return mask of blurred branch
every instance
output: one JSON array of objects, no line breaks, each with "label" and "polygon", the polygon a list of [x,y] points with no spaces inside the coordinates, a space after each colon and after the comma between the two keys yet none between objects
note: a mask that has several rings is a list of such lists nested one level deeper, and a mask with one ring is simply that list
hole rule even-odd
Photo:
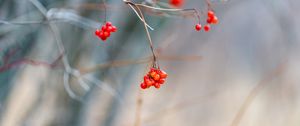
[{"label": "blurred branch", "polygon": [[[85,74],[98,71],[99,70],[109,67],[120,67],[129,65],[140,64],[151,62],[151,60],[154,58],[151,56],[137,60],[125,60],[113,61],[102,64],[98,64],[92,67],[83,68],[79,68],[79,70],[81,74]],[[202,57],[200,56],[161,56],[159,54],[157,58],[160,60],[173,61],[198,61],[202,59]]]},{"label": "blurred branch", "polygon": [[[165,16],[163,17],[171,16],[171,14],[164,13],[167,12],[169,10],[172,12],[180,12],[177,16],[189,17],[188,15],[194,14],[194,11],[181,9],[177,9],[170,7],[168,8],[154,7],[143,4],[139,4],[137,5],[141,7],[141,9],[145,9],[145,12],[149,14],[151,14],[157,16]],[[81,9],[90,10],[105,11],[105,8],[103,7],[109,8],[110,11],[123,11],[123,10],[112,4],[108,4],[90,3],[82,3],[82,4],[74,6],[75,7],[67,7],[70,8],[77,8]],[[163,2],[158,2],[161,3]],[[126,2],[128,2],[127,0]]]},{"label": "blurred branch", "polygon": [[0,67],[0,73],[12,68],[15,67],[25,64],[27,64],[35,66],[44,66],[52,68],[55,68],[58,64],[63,55],[61,54],[51,63],[50,63],[43,61],[36,61],[31,59],[27,59],[25,58],[14,61],[10,63],[9,62],[13,56],[17,53],[18,49],[14,49],[10,51],[9,51],[7,55],[3,56],[3,58],[2,59],[4,64]]},{"label": "blurred branch", "polygon": [[184,13],[187,12],[192,12],[192,14],[196,14],[196,18],[197,16],[199,23],[200,21],[200,13],[194,8],[188,9],[184,9],[168,8],[163,8],[150,6],[143,4],[135,4],[136,6],[150,9],[158,11],[162,11],[173,12],[178,12],[183,13],[182,16],[184,16]]},{"label": "blurred branch", "polygon": [[134,126],[140,126],[141,124],[141,116],[142,110],[143,100],[143,96],[141,95],[143,95],[141,91],[139,91],[138,94],[136,104],[136,108],[135,121]]},{"label": "blurred branch", "polygon": [[[154,112],[149,116],[148,116],[145,118],[141,119],[141,124],[142,122],[147,124],[152,122],[155,121],[159,120],[168,115],[172,114],[177,113],[179,112],[200,104],[202,103],[206,103],[207,101],[208,100],[219,95],[219,93],[213,92],[211,92],[204,96],[198,97],[194,97],[187,100],[182,101],[170,107],[165,107],[165,108],[160,110],[156,112]],[[126,123],[124,125],[130,125],[132,124]],[[196,99],[198,100],[195,100]]]},{"label": "blurred branch", "polygon": [[[62,55],[62,59],[65,70],[64,73],[64,85],[65,89],[70,97],[76,100],[81,101],[82,101],[81,97],[76,95],[72,90],[69,85],[70,85],[69,81],[70,77],[70,75],[76,77],[77,80],[79,84],[85,91],[89,91],[90,89],[89,84],[88,86],[87,81],[91,82],[95,84],[101,83],[101,82],[94,78],[92,79],[87,78],[83,78],[80,72],[76,69],[71,68],[70,64],[69,64],[68,60],[62,40],[60,36],[58,27],[54,24],[50,23],[49,26],[50,29],[53,34],[60,52]],[[48,12],[47,10],[39,1],[35,0],[30,0],[34,6],[36,6],[40,12],[44,15],[47,20],[49,20],[49,17],[51,17],[51,12],[49,12],[51,9]],[[109,85],[102,83],[102,85],[107,85],[105,86],[110,87]],[[113,90],[113,88],[109,88],[112,90]],[[73,16],[75,15],[70,15]],[[60,16],[63,17],[65,16]],[[58,17],[60,17],[59,15]]]},{"label": "blurred branch", "polygon": [[68,9],[61,9],[53,8],[46,12],[46,16],[47,20],[29,21],[13,21],[15,20],[10,21],[0,20],[0,24],[9,25],[19,25],[38,24],[47,24],[49,25],[51,23],[64,22],[75,25],[82,28],[90,28],[94,29],[99,27],[102,24],[100,23],[87,18],[81,16],[75,13],[74,10]]},{"label": "blurred branch", "polygon": [[243,103],[242,104],[234,118],[230,126],[238,126],[241,120],[245,114],[247,110],[256,97],[264,88],[267,85],[275,78],[282,74],[286,69],[287,65],[287,60],[277,66],[276,68],[261,80],[250,92]]}]

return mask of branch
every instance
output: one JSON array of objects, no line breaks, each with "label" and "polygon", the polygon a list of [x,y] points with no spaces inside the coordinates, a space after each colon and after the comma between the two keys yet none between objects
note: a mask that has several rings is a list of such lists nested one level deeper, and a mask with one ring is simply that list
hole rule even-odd
[{"label": "branch", "polygon": [[34,66],[43,66],[53,68],[57,67],[59,62],[63,55],[61,54],[51,63],[50,63],[43,61],[36,61],[31,59],[27,59],[25,58],[14,61],[10,63],[8,63],[11,58],[15,55],[18,50],[16,49],[15,49],[11,51],[6,55],[2,58],[2,59],[4,63],[5,64],[0,67],[0,73],[3,72],[4,72],[14,67],[18,67],[18,66],[26,64]]},{"label": "branch", "polygon": [[[125,60],[113,61],[102,64],[98,64],[92,67],[83,68],[79,68],[79,70],[81,74],[85,74],[101,70],[102,69],[110,67],[120,67],[129,65],[140,64],[151,62],[151,60],[154,58],[150,56],[148,57],[137,60]],[[198,61],[202,59],[202,57],[200,56],[159,56],[157,57],[159,60],[174,61]]]}]

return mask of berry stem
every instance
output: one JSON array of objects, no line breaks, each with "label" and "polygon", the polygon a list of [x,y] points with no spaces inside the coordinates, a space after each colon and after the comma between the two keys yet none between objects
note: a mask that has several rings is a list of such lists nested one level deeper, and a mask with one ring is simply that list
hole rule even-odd
[{"label": "berry stem", "polygon": [[[151,29],[151,30],[155,30],[150,26],[143,20],[138,12],[137,12],[135,8],[133,8],[137,6],[133,3],[128,1],[125,1],[125,4],[129,5],[136,14],[141,21],[145,23],[146,23],[147,27]],[[133,7],[133,6],[134,6],[134,7]]]},{"label": "berry stem", "polygon": [[194,11],[194,15],[195,13],[198,20],[199,24],[200,22],[200,13],[196,10],[198,9],[193,8],[189,9],[174,9],[162,8],[150,6],[142,4],[135,4],[131,2],[128,1],[129,4],[131,4],[135,6],[139,6],[151,9],[165,11],[172,11],[172,12],[176,11],[174,12],[179,11]]},{"label": "berry stem", "polygon": [[144,22],[143,22],[145,30],[146,31],[149,42],[150,47],[153,57],[153,66],[154,68],[158,67],[159,69],[159,65],[157,61],[156,54],[154,50],[153,44],[150,33],[149,32],[147,25],[146,25],[144,16],[141,10],[138,6],[135,6],[139,12],[141,16],[141,18],[142,18]]},{"label": "berry stem", "polygon": [[105,24],[107,21],[107,9],[106,5],[105,0],[102,0],[102,2],[104,6],[103,5],[104,9],[104,18],[105,22],[104,20]]}]

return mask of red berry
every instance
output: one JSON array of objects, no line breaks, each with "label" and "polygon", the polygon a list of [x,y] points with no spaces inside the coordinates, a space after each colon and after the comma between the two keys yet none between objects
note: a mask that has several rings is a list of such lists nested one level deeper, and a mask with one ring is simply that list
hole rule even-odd
[{"label": "red berry", "polygon": [[103,25],[101,29],[103,30],[101,31],[106,31],[107,30],[107,26],[105,25]]},{"label": "red berry", "polygon": [[213,16],[211,20],[212,20],[211,23],[213,24],[217,24],[218,22],[218,18],[215,16]]},{"label": "red berry", "polygon": [[153,80],[158,81],[160,79],[160,75],[159,74],[155,74],[153,77]]},{"label": "red berry", "polygon": [[107,26],[107,27],[106,31],[110,32],[114,31],[113,30],[112,26]]},{"label": "red berry", "polygon": [[151,78],[150,80],[152,84],[153,86],[155,82],[155,80]]},{"label": "red berry", "polygon": [[200,31],[202,27],[201,24],[196,24],[195,29],[198,31]]},{"label": "red berry", "polygon": [[155,83],[154,86],[155,88],[159,89],[160,88],[160,84],[159,83]]},{"label": "red berry", "polygon": [[147,86],[148,87],[152,86],[152,83],[148,80],[144,82]]},{"label": "red berry", "polygon": [[160,73],[159,73],[161,78],[167,78],[168,74],[166,72],[161,70]]},{"label": "red berry", "polygon": [[163,84],[165,83],[165,79],[163,79],[161,78],[158,82],[158,83]]},{"label": "red berry", "polygon": [[169,3],[174,6],[177,7],[181,7],[183,5],[184,1],[185,0],[169,0]]},{"label": "red berry", "polygon": [[155,82],[155,81],[151,79],[147,79],[146,81],[143,82],[149,87],[152,86]]},{"label": "red berry", "polygon": [[106,26],[112,26],[112,23],[110,22],[106,22]]},{"label": "red berry", "polygon": [[207,13],[207,16],[210,18],[216,15],[215,14],[213,11],[209,10]]},{"label": "red berry", "polygon": [[148,77],[150,76],[145,75],[144,77],[144,81],[151,79]]},{"label": "red berry", "polygon": [[152,71],[152,73],[151,71],[149,75],[153,78],[157,73],[154,71]]},{"label": "red berry", "polygon": [[206,31],[209,31],[210,29],[210,25],[208,24],[207,23],[204,27],[205,32]]},{"label": "red berry", "polygon": [[100,38],[104,41],[108,38],[105,36],[103,31],[101,31],[99,35]]},{"label": "red berry", "polygon": [[111,32],[116,32],[117,31],[117,27],[116,26],[112,26],[112,28]]},{"label": "red berry", "polygon": [[105,37],[109,37],[110,36],[110,32],[104,31],[103,33]]},{"label": "red berry", "polygon": [[148,86],[144,83],[141,83],[140,87],[143,89],[146,89],[147,87]]},{"label": "red berry", "polygon": [[95,32],[95,35],[98,36],[100,35],[100,30],[98,28]]},{"label": "red berry", "polygon": [[106,37],[104,37],[104,36],[100,38],[104,41],[108,38]]},{"label": "red berry", "polygon": [[212,17],[208,17],[206,22],[209,24],[213,23],[212,22]]},{"label": "red berry", "polygon": [[104,37],[103,31],[99,31],[99,35],[97,36],[101,37],[99,38]]}]

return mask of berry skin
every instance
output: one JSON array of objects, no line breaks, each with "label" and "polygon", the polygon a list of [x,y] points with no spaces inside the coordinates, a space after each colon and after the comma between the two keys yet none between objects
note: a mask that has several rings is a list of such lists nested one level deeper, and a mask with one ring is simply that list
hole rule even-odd
[{"label": "berry skin", "polygon": [[112,26],[112,23],[110,22],[106,22],[106,26]]},{"label": "berry skin", "polygon": [[153,76],[153,80],[158,81],[160,79],[160,75],[159,74],[155,74],[155,76]]},{"label": "berry skin", "polygon": [[103,36],[99,38],[101,38],[104,42],[107,38],[108,37]]},{"label": "berry skin", "polygon": [[153,82],[149,80],[147,80],[143,82],[148,86],[146,87],[149,87],[153,85]]},{"label": "berry skin", "polygon": [[164,71],[160,71],[160,77],[164,79],[167,78],[168,74]]},{"label": "berry skin", "polygon": [[107,26],[106,32],[107,31],[108,32],[112,32],[113,30],[112,26]]},{"label": "berry skin", "polygon": [[166,79],[161,79],[163,78],[159,79],[158,83],[163,84],[164,84],[165,80]]},{"label": "berry skin", "polygon": [[159,83],[155,83],[154,86],[155,88],[159,89],[160,88],[160,84]]},{"label": "berry skin", "polygon": [[184,1],[185,0],[169,0],[169,4],[170,4],[176,7],[181,7],[183,5]]},{"label": "berry skin", "polygon": [[204,26],[204,29],[207,33],[210,29],[210,26],[211,25],[207,24]]},{"label": "berry skin", "polygon": [[116,26],[112,26],[112,28],[111,32],[116,32],[117,31],[117,27]]},{"label": "berry skin", "polygon": [[195,29],[197,30],[195,31],[200,31],[202,27],[201,24],[196,24]]},{"label": "berry skin", "polygon": [[209,10],[207,13],[208,18],[210,18],[216,15],[215,14],[213,11]]},{"label": "berry skin", "polygon": [[101,38],[105,37],[104,36],[103,31],[100,31],[98,36]]},{"label": "berry skin", "polygon": [[154,71],[152,71],[152,73],[151,71],[149,75],[153,78],[157,73]]},{"label": "berry skin", "polygon": [[107,26],[105,25],[103,25],[101,29],[103,30],[101,31],[106,31],[107,30]]},{"label": "berry skin", "polygon": [[98,28],[95,32],[95,35],[98,36],[100,35],[100,30]]},{"label": "berry skin", "polygon": [[215,16],[214,16],[210,19],[212,20],[211,23],[213,24],[217,24],[218,22],[218,18]]},{"label": "berry skin", "polygon": [[145,81],[149,80],[149,76],[145,75],[144,77],[144,81]]},{"label": "berry skin", "polygon": [[110,36],[110,32],[104,31],[103,34],[106,38]]},{"label": "berry skin", "polygon": [[101,31],[99,35],[100,38],[104,41],[108,38],[105,36],[103,31]]},{"label": "berry skin", "polygon": [[208,17],[207,21],[205,21],[209,24],[212,24],[213,18],[212,17]]},{"label": "berry skin", "polygon": [[141,83],[140,87],[143,89],[146,89],[147,87],[148,86],[144,83]]}]

